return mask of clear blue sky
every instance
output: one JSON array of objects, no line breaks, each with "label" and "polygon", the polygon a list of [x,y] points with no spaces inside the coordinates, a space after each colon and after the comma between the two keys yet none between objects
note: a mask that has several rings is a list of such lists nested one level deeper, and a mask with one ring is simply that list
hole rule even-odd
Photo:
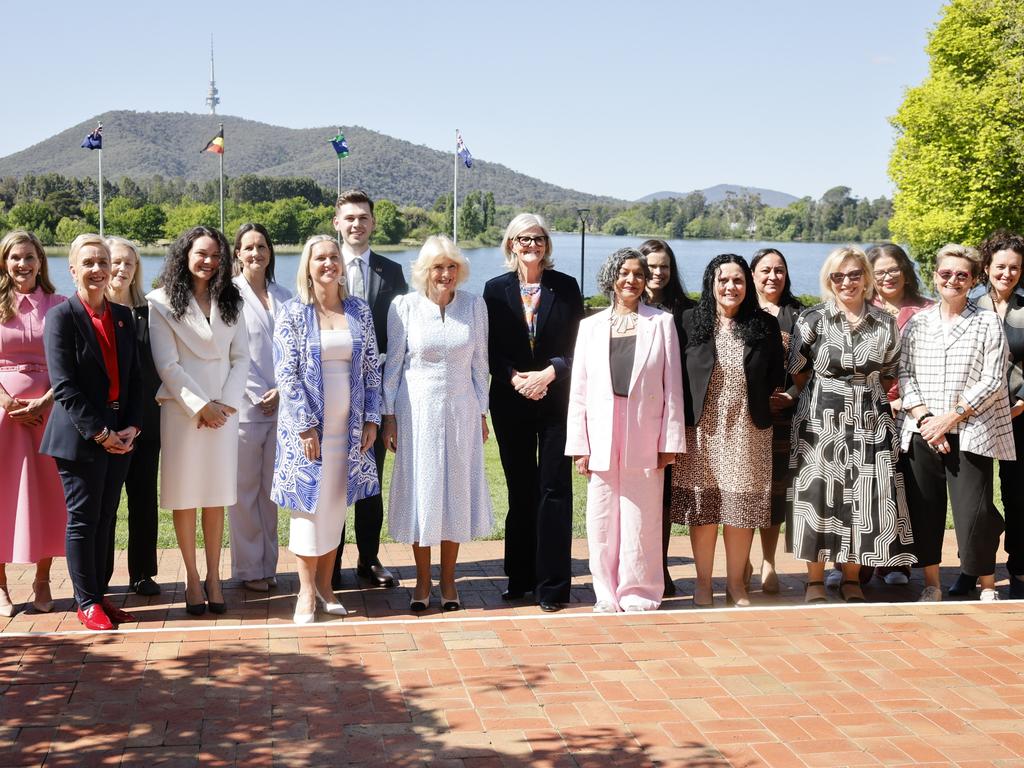
[{"label": "clear blue sky", "polygon": [[514,2],[236,2],[232,0],[166,3],[113,0],[96,3],[4,2],[5,118],[0,137],[0,157],[25,148],[95,114],[117,109],[205,112],[210,32],[215,33],[220,112],[290,127],[357,125],[447,151],[459,126],[473,155],[573,189],[631,199],[659,190],[686,191],[719,183],[746,184],[817,197],[832,185],[846,184],[860,197],[892,193],[886,170],[894,133],[888,122],[906,90],[927,76],[926,39],[941,14],[941,0],[867,0],[848,4],[821,0],[613,2],[602,0],[518,0]]}]

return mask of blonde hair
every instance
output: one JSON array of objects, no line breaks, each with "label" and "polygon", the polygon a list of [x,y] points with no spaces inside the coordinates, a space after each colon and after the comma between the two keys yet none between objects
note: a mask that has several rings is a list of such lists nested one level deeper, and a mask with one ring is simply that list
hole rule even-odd
[{"label": "blonde hair", "polygon": [[[142,286],[143,279],[141,257],[137,246],[129,240],[116,236],[109,236],[104,239],[112,259],[113,250],[117,247],[122,247],[131,251],[135,259],[135,271],[128,289],[131,307],[141,307],[147,304]],[[110,286],[108,284],[108,298],[112,299]]]},{"label": "blonde hair", "polygon": [[56,289],[48,277],[48,266],[44,248],[40,240],[34,234],[24,230],[13,230],[0,239],[0,323],[5,323],[15,315],[14,302],[15,285],[7,269],[7,261],[12,250],[17,246],[27,242],[33,244],[40,262],[35,285],[47,294],[54,294]]},{"label": "blonde hair", "polygon": [[[317,244],[325,242],[331,243],[338,252],[341,262],[341,250],[335,238],[328,235],[314,235],[307,240],[303,247],[298,265],[296,279],[296,293],[299,300],[305,304],[313,304],[315,299],[312,288],[312,279],[309,274],[309,266],[313,249]],[[344,272],[344,266],[343,262],[339,265],[340,275],[338,280],[341,299],[347,298],[347,287]]]},{"label": "blonde hair", "polygon": [[512,241],[527,229],[540,228],[546,237],[545,251],[540,263],[541,269],[551,269],[554,265],[551,257],[552,249],[552,244],[549,230],[544,219],[539,215],[531,213],[521,213],[514,217],[510,222],[505,231],[502,244],[506,268],[510,271],[516,271],[518,267],[518,258],[512,249]]},{"label": "blonde hair", "polygon": [[875,285],[870,263],[864,251],[852,245],[837,247],[827,256],[820,271],[819,280],[823,299],[835,299],[836,295],[830,279],[830,274],[837,271],[846,260],[854,260],[863,273],[861,280],[865,290],[865,300],[869,300],[874,292]]},{"label": "blonde hair", "polygon": [[[68,259],[69,267],[73,267],[77,265],[79,254],[81,250],[87,247],[94,247],[105,253],[109,262],[110,254],[110,250],[103,238],[99,235],[95,233],[83,233],[75,238],[70,245]],[[79,276],[73,274],[73,276],[76,288],[81,287]]]},{"label": "blonde hair", "polygon": [[981,275],[983,271],[983,260],[979,251],[972,247],[954,243],[951,243],[944,246],[936,253],[935,260],[935,270],[938,270],[942,261],[946,258],[958,258],[968,261],[971,266],[971,273],[972,279],[977,280]]},{"label": "blonde hair", "polygon": [[456,285],[460,285],[468,279],[470,268],[468,261],[451,239],[443,235],[434,235],[427,238],[422,247],[417,258],[411,265],[411,283],[415,291],[427,295],[427,280],[430,270],[435,263],[443,259],[450,259],[458,265],[458,276],[456,280]]}]

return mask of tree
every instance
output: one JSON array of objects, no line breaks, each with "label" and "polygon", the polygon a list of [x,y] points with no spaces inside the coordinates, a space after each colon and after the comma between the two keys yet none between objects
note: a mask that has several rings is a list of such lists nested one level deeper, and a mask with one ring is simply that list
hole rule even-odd
[{"label": "tree", "polygon": [[79,235],[93,231],[93,228],[84,220],[65,217],[58,222],[55,232],[55,240],[57,244],[68,245]]},{"label": "tree", "polygon": [[52,238],[53,231],[59,220],[51,208],[42,202],[34,201],[18,203],[10,211],[8,218],[9,226],[13,229],[23,229],[36,234],[42,239],[41,231],[46,230]]},{"label": "tree", "polygon": [[375,202],[374,217],[376,221],[376,229],[373,236],[373,242],[383,244],[396,244],[400,242],[405,233],[405,225],[401,214],[397,206],[391,200],[383,199]]},{"label": "tree", "polygon": [[931,60],[930,74],[921,85],[908,91],[892,122],[898,133],[888,171],[897,188],[890,225],[896,238],[908,242],[916,259],[930,269],[936,250],[948,242],[977,243],[995,228],[1024,229],[1024,210],[1019,199],[1024,180],[1024,126],[1019,119],[1024,107],[1024,6],[1017,0],[951,0],[926,47]]}]

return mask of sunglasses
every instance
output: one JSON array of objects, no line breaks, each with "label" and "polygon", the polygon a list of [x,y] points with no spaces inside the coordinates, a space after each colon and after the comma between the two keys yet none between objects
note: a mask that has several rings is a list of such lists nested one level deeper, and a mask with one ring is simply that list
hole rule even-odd
[{"label": "sunglasses", "polygon": [[833,272],[829,274],[830,281],[835,285],[842,285],[844,281],[848,280],[852,283],[858,283],[862,280],[864,275],[863,270],[859,269],[855,269],[845,273],[841,272]]},{"label": "sunglasses", "polygon": [[946,269],[936,271],[936,273],[943,282],[949,282],[954,281],[958,283],[962,283],[967,281],[972,277],[970,273],[962,271],[955,271]]}]

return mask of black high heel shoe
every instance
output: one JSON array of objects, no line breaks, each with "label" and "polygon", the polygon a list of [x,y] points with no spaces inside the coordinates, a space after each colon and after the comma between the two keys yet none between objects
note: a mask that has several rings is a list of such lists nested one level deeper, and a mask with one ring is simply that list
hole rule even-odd
[{"label": "black high heel shoe", "polygon": [[[197,603],[189,603],[187,599],[187,587],[186,590],[185,606],[187,614],[194,616],[201,616],[205,614],[207,607],[206,601],[204,601]],[[205,594],[205,584],[204,586],[204,596]]]},{"label": "black high heel shoe", "polygon": [[204,581],[203,586],[204,595],[206,596],[209,609],[211,613],[221,615],[226,613],[227,609],[225,602],[214,602],[209,599],[207,585],[206,581]]}]

